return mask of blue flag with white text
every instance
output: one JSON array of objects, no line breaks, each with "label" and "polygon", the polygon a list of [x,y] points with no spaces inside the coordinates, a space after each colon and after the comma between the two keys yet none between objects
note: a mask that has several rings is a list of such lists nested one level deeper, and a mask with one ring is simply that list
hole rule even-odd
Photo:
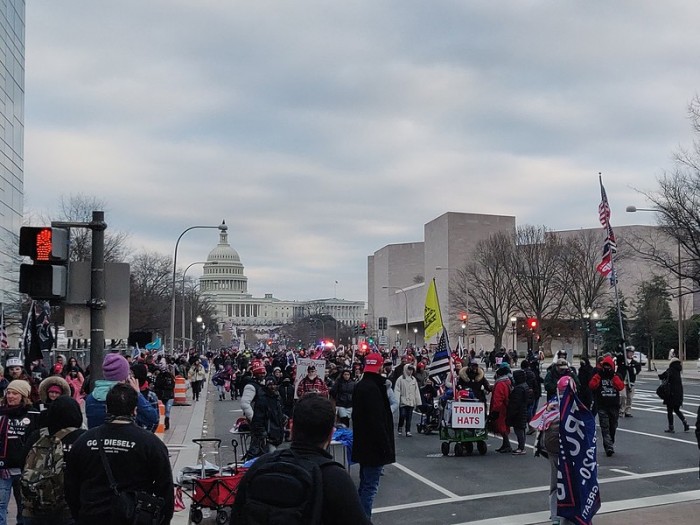
[{"label": "blue flag with white text", "polygon": [[560,400],[559,453],[557,484],[557,515],[580,525],[590,525],[595,514],[600,509],[601,503],[597,474],[596,445],[596,429],[594,416],[580,400],[571,387],[567,386]]}]

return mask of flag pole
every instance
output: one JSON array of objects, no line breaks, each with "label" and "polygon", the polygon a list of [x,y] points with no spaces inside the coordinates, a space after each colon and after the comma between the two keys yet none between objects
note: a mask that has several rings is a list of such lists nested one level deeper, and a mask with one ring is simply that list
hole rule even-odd
[{"label": "flag pole", "polygon": [[[610,257],[611,279],[614,289],[614,293],[621,338],[621,349],[625,364],[627,364],[627,358],[625,348],[625,337],[623,319],[619,298],[617,274],[616,274],[614,262],[616,250],[614,252],[611,247]],[[600,186],[603,191],[602,174],[603,173],[599,172],[599,182]],[[611,228],[609,222],[610,220],[608,215],[606,229],[608,232]],[[605,198],[607,199],[607,194]]]},{"label": "flag pole", "polygon": [[[445,336],[445,340],[447,348],[449,364],[450,368],[450,377],[452,385],[453,391],[455,390],[456,384],[454,366],[452,356],[452,351],[451,346],[449,342],[449,333],[445,328],[444,323],[440,323]],[[443,320],[439,299],[439,295],[437,291],[437,287],[435,282],[435,278],[433,278],[433,283],[435,287],[435,298],[440,316],[441,321]]]},{"label": "flag pole", "polygon": [[[29,325],[32,313],[34,310],[36,301],[32,300],[28,313],[27,318],[22,335],[22,347],[19,356],[24,362],[24,358],[27,351],[28,342],[27,339],[27,333],[29,329]],[[34,336],[34,334],[31,335]]]}]

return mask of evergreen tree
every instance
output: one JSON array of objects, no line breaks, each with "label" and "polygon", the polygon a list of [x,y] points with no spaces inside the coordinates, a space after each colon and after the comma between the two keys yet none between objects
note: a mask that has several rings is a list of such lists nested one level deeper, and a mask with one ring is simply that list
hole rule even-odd
[{"label": "evergreen tree", "polygon": [[[602,320],[603,343],[602,350],[603,353],[610,353],[616,355],[621,352],[624,342],[620,330],[620,326],[617,307],[614,303],[606,312]],[[629,324],[627,316],[627,312],[628,308],[624,297],[621,293],[619,296],[620,309],[624,331],[627,337],[629,333]]]},{"label": "evergreen tree", "polygon": [[674,337],[677,342],[677,330],[675,330],[669,303],[671,297],[666,280],[659,276],[654,276],[649,280],[640,282],[637,289],[637,296],[635,304],[635,317],[632,328],[632,333],[630,339],[638,351],[641,351],[654,358],[663,358],[669,348],[674,346]]}]

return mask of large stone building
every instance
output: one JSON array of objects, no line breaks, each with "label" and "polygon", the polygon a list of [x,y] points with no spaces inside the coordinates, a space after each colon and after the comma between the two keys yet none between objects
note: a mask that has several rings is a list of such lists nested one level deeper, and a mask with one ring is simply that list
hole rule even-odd
[{"label": "large stone building", "polygon": [[17,240],[22,221],[23,211],[24,102],[25,60],[25,0],[0,0],[0,54],[2,58],[0,100],[0,197],[0,271],[2,275],[0,282],[0,302],[6,304],[17,300],[18,272]]},{"label": "large stone building", "polygon": [[363,301],[351,301],[335,298],[320,299],[311,301],[294,301],[277,299],[270,293],[257,298],[248,293],[248,279],[244,272],[244,267],[236,250],[229,244],[227,231],[221,231],[219,235],[219,244],[209,253],[200,281],[201,293],[215,305],[217,319],[221,327],[249,329],[262,334],[300,318],[313,314],[323,314],[332,316],[339,322],[350,325],[365,321],[365,306]]},{"label": "large stone building", "polygon": [[[454,285],[455,272],[470,260],[477,242],[498,231],[515,232],[516,217],[493,215],[448,212],[424,225],[424,240],[418,242],[386,245],[368,257],[368,322],[373,331],[389,345],[397,342],[423,344],[423,322],[427,283],[435,279],[443,320],[454,347],[459,337],[472,348],[490,350],[493,345],[493,337],[475,332],[471,323],[461,323],[460,313],[452,310],[449,303],[450,288]],[[620,254],[617,270],[620,292],[629,298],[634,297],[638,284],[654,275],[661,275],[666,278],[672,290],[679,283],[672,275],[637,256],[630,244],[645,238],[655,242],[672,260],[676,259],[675,241],[665,236],[655,226],[616,226],[615,230]],[[688,294],[670,303],[674,317],[678,316],[679,305],[686,319],[697,311],[697,294]],[[552,349],[571,347],[572,342],[563,340],[552,341]],[[382,332],[377,329],[379,317],[388,317],[388,329]],[[580,230],[553,232],[563,239],[577,234]],[[603,230],[597,227],[592,234],[599,236],[602,250]],[[503,337],[511,348],[511,331],[507,330]],[[527,341],[515,342],[520,350],[526,349]],[[609,291],[603,301],[611,305],[612,295]],[[528,312],[513,312],[520,318],[528,317]],[[574,346],[580,347],[581,341],[575,341]]]}]

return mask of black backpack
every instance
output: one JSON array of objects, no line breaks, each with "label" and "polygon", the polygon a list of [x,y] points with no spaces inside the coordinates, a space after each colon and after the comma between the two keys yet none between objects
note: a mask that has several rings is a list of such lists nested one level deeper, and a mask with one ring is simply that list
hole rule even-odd
[{"label": "black backpack", "polygon": [[259,458],[244,477],[238,489],[238,497],[243,496],[239,506],[232,516],[232,523],[239,525],[316,525],[321,524],[323,496],[323,484],[321,468],[334,464],[343,467],[339,463],[321,456],[306,458],[289,449],[268,453]]}]

